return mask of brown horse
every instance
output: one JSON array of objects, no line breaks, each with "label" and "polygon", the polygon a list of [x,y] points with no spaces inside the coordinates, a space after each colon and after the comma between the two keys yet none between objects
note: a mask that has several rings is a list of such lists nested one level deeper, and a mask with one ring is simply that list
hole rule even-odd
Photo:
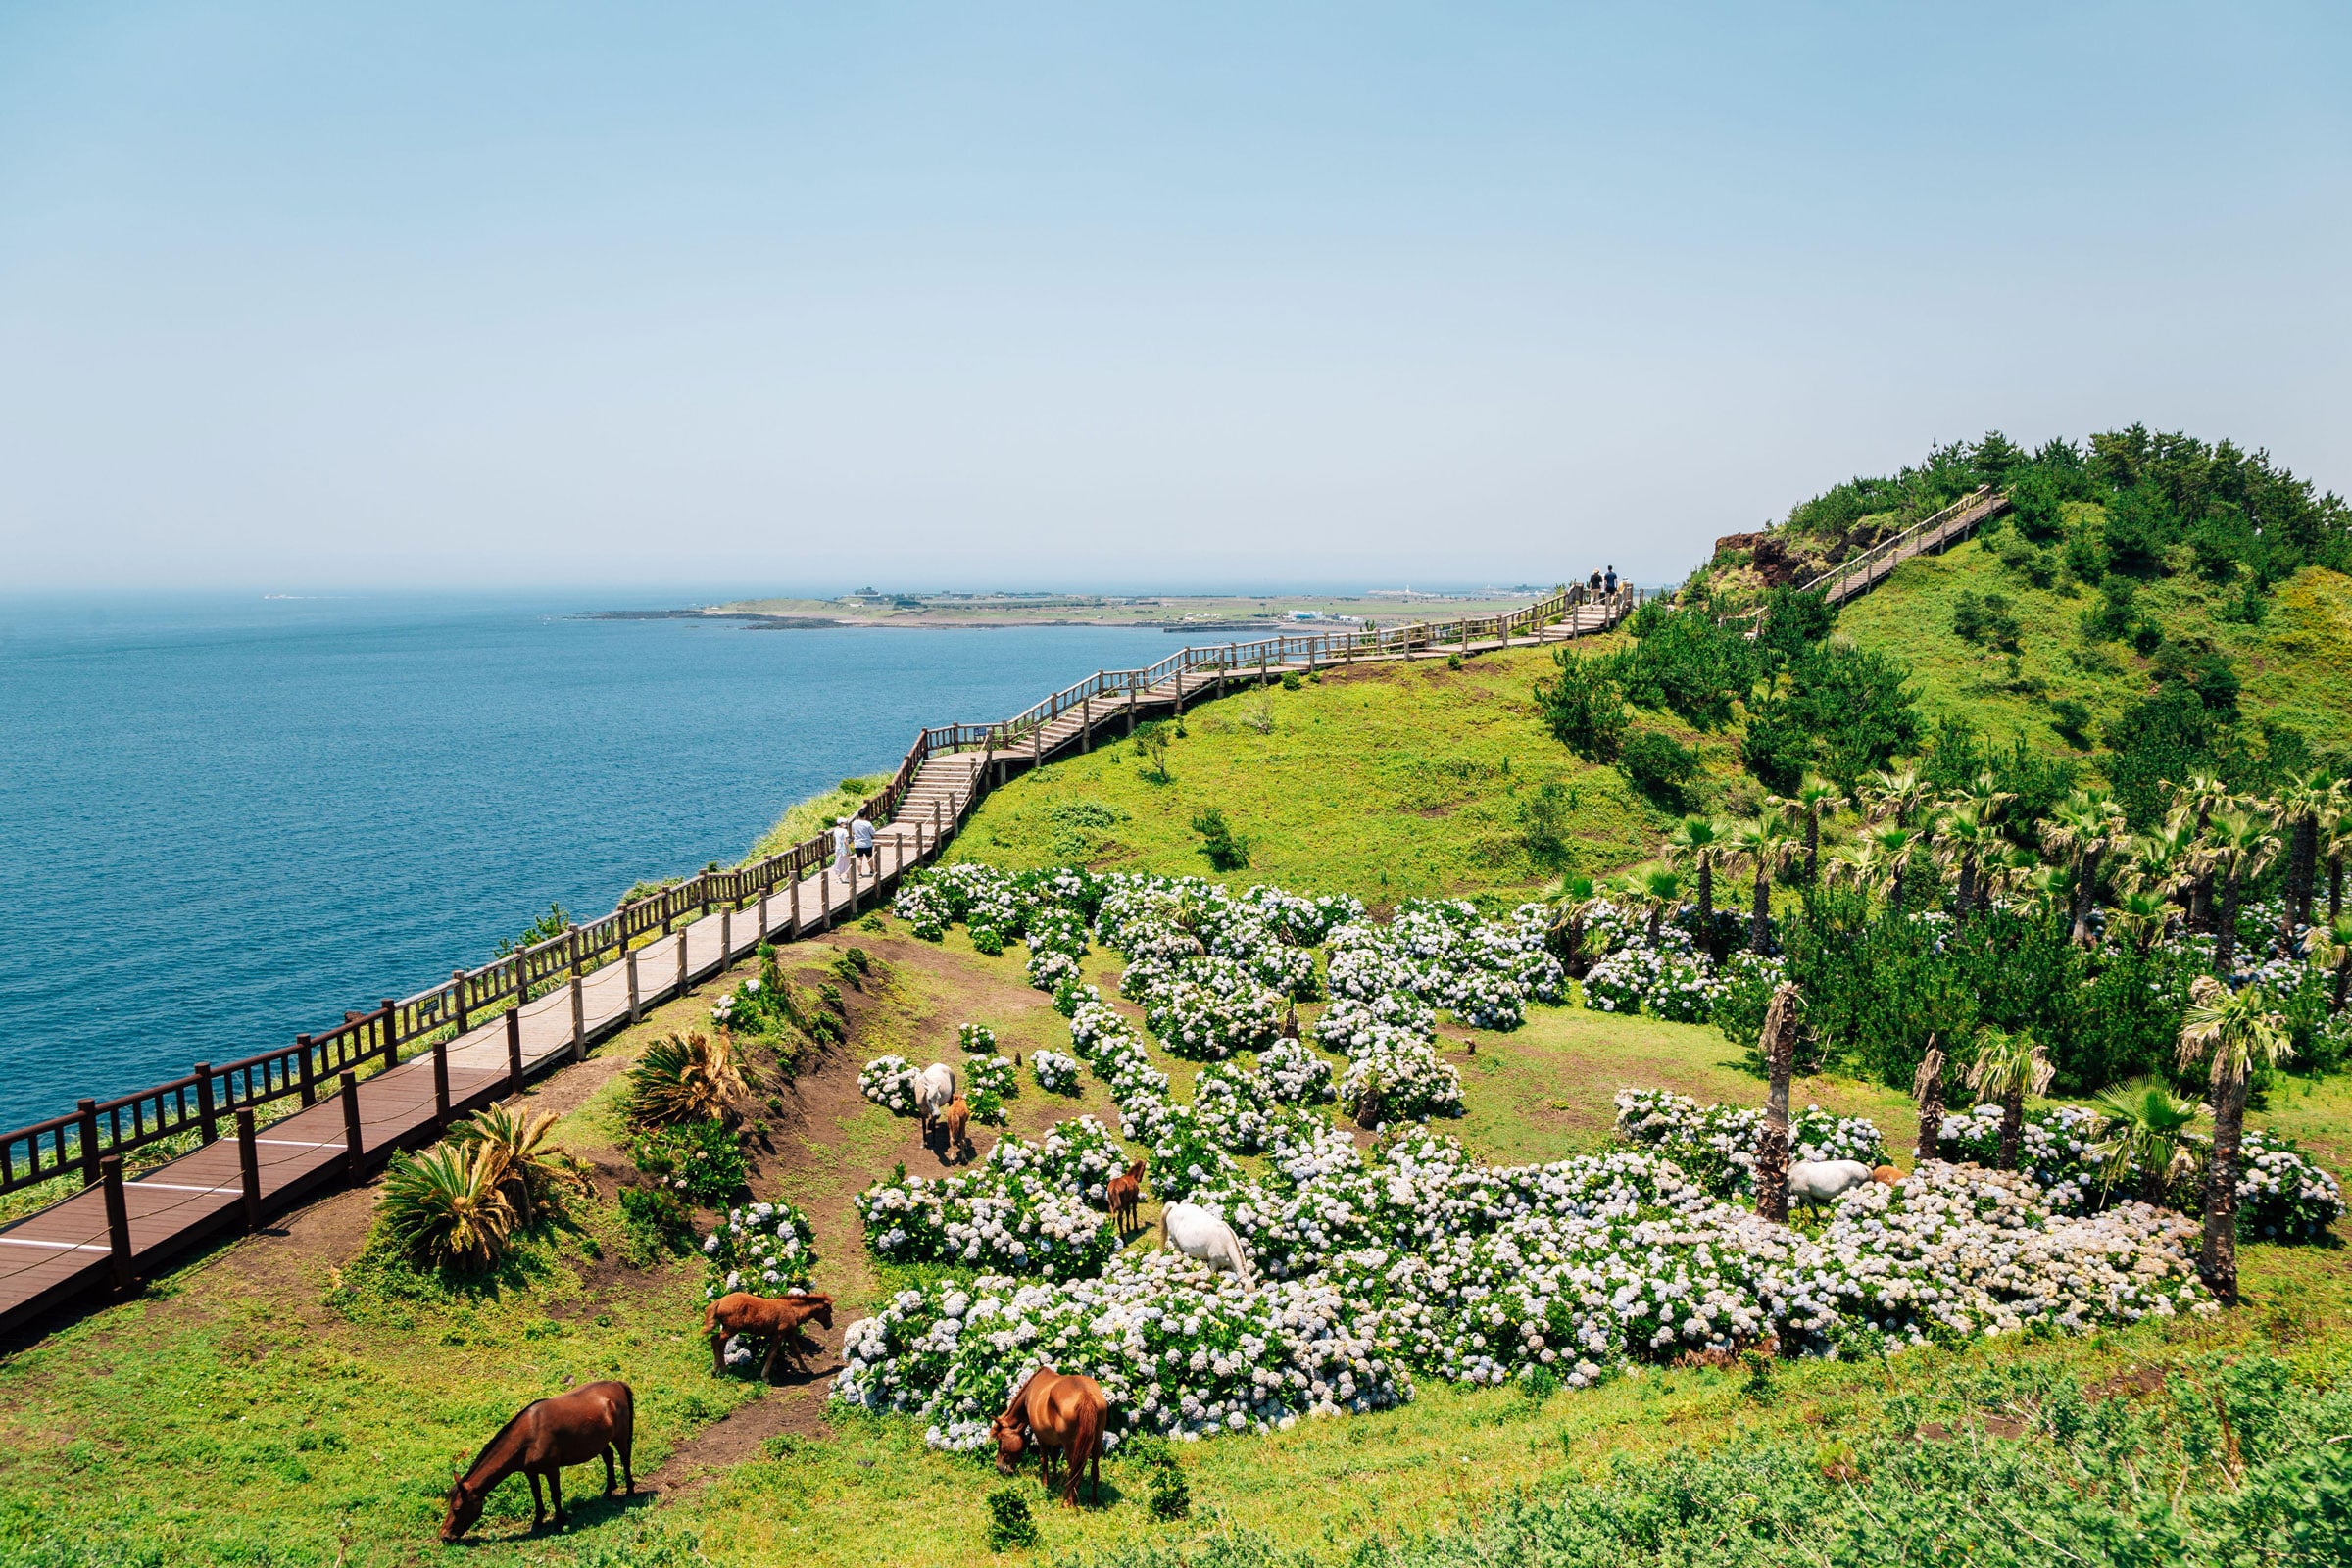
[{"label": "brown horse", "polygon": [[1049,1494],[1053,1489],[1054,1458],[1057,1452],[1066,1466],[1063,1505],[1076,1508],[1079,1481],[1091,1465],[1095,1497],[1100,1501],[1100,1462],[1108,1404],[1099,1385],[1089,1377],[1056,1374],[1051,1368],[1039,1367],[990,1429],[1000,1447],[996,1466],[1002,1475],[1013,1476],[1023,1450],[1030,1446],[1040,1448],[1041,1478]]},{"label": "brown horse", "polygon": [[968,1133],[970,1107],[967,1101],[959,1094],[947,1107],[944,1113],[947,1149],[951,1151],[960,1150],[968,1156],[976,1152]]},{"label": "brown horse", "polygon": [[1140,1159],[1131,1163],[1123,1174],[1109,1179],[1106,1185],[1106,1206],[1122,1237],[1128,1235],[1136,1226],[1142,1179],[1146,1164]]},{"label": "brown horse", "polygon": [[721,1297],[707,1308],[703,1331],[710,1337],[714,1376],[724,1373],[723,1348],[727,1339],[738,1334],[764,1335],[769,1343],[759,1373],[763,1382],[767,1380],[779,1351],[790,1345],[797,1360],[802,1354],[798,1345],[802,1325],[812,1320],[828,1330],[833,1326],[831,1297],[813,1294],[770,1298],[737,1291]]},{"label": "brown horse", "polygon": [[533,1531],[542,1524],[541,1481],[544,1476],[559,1529],[564,1521],[559,1470],[603,1457],[607,1472],[605,1495],[614,1491],[613,1455],[617,1452],[628,1493],[632,1494],[633,1396],[628,1384],[614,1381],[590,1384],[570,1393],[527,1404],[488,1442],[467,1470],[458,1475],[447,1498],[447,1513],[439,1534],[444,1543],[456,1542],[479,1517],[489,1493],[506,1477],[521,1470],[529,1480],[534,1501]]}]

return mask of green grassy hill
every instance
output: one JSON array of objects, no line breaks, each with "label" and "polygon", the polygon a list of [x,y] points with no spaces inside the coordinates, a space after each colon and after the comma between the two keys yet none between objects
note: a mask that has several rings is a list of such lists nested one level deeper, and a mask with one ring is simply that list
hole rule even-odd
[{"label": "green grassy hill", "polygon": [[[2155,693],[2157,658],[2123,640],[2104,641],[2085,634],[2082,616],[2101,603],[2098,593],[2038,586],[2001,562],[1998,537],[1904,564],[1881,587],[1842,610],[1838,628],[1859,645],[1899,659],[1910,667],[1923,711],[1932,720],[1966,719],[1997,742],[2020,736],[2034,748],[2078,753],[2053,726],[2054,704],[2072,698],[2089,710],[2086,737],[2096,739],[2133,704]],[[2268,612],[2257,625],[2233,618],[2240,595],[2184,572],[2138,586],[2132,608],[2176,647],[2208,647],[2228,660],[2243,683],[2238,706],[2243,724],[2285,723],[2317,743],[2336,737],[2352,708],[2352,576],[2308,565],[2272,590]],[[1965,640],[1953,630],[1962,594],[2004,597],[2020,627],[2015,664],[1996,647]]]},{"label": "green grassy hill", "polygon": [[[1018,869],[1081,861],[1100,868],[1214,875],[1191,820],[1213,806],[1250,842],[1250,864],[1226,878],[1353,894],[1375,904],[1414,896],[1532,889],[1562,872],[1602,872],[1650,855],[1666,818],[1635,794],[1615,767],[1579,761],[1543,727],[1532,687],[1552,668],[1549,652],[1527,648],[1475,657],[1455,671],[1441,662],[1354,666],[1293,689],[1245,690],[1192,709],[1169,752],[1167,783],[1125,741],[1051,764],[988,796],[950,855]],[[1533,820],[1548,782],[1558,848],[1550,851]],[[1728,743],[1715,738],[1710,760],[1728,771],[1734,762]],[[1582,646],[1604,649],[1618,639],[1596,638]]]}]

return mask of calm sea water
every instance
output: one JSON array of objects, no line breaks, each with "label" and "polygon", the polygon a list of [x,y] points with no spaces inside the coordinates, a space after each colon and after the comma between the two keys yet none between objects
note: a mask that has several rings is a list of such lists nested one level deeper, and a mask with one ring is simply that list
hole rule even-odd
[{"label": "calm sea water", "polygon": [[193,599],[133,604],[0,601],[0,870],[10,927],[0,967],[0,1128],[70,1110],[76,1096],[108,1097],[268,1048],[479,961],[556,899],[577,917],[605,911],[634,879],[737,859],[783,808],[847,776],[893,768],[921,724],[1002,718],[1093,669],[1148,663],[1178,646],[1164,633],[1083,628],[747,631],[735,623],[576,619],[584,602]]}]

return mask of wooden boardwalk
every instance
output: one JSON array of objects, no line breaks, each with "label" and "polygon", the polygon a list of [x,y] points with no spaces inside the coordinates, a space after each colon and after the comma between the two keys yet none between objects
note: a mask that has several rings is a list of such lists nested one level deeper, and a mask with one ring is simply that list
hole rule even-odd
[{"label": "wooden boardwalk", "polygon": [[[837,876],[816,840],[745,870],[708,874],[424,993],[347,1019],[326,1036],[167,1085],[0,1137],[5,1190],[80,1173],[81,1190],[0,1230],[0,1332],[17,1331],[58,1308],[121,1293],[209,1239],[256,1228],[321,1193],[368,1178],[399,1152],[432,1144],[452,1120],[514,1093],[642,1016],[645,1009],[715,978],[766,941],[789,942],[829,928],[884,902],[906,871],[937,857],[980,797],[1014,772],[1132,732],[1135,724],[1292,671],[1376,661],[1424,660],[1551,643],[1607,629],[1633,608],[1631,593],[1600,603],[1568,602],[1516,632],[1508,618],[1455,623],[1461,634],[1446,640],[1386,633],[1367,651],[1330,636],[1229,645],[1193,669],[1180,658],[1161,679],[1097,677],[1005,724],[926,730],[871,816],[880,819],[873,866]],[[135,1150],[176,1133],[199,1136],[198,1148],[125,1179],[118,1150]],[[259,1123],[251,1106],[291,1105],[299,1090],[299,1109]]]}]

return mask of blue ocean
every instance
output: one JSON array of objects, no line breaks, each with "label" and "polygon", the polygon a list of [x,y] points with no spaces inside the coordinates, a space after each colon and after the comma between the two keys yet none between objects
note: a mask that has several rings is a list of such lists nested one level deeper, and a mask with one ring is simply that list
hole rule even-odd
[{"label": "blue ocean", "polygon": [[1166,656],[1178,643],[1158,631],[1081,628],[746,630],[739,622],[583,619],[612,601],[246,597],[135,601],[0,600],[0,883],[12,920],[0,976],[0,1127],[9,1127],[273,1046],[482,960],[556,900],[577,918],[605,911],[635,879],[737,860],[784,808],[848,776],[888,772],[923,724],[1000,719],[1099,667],[1127,667]]}]

